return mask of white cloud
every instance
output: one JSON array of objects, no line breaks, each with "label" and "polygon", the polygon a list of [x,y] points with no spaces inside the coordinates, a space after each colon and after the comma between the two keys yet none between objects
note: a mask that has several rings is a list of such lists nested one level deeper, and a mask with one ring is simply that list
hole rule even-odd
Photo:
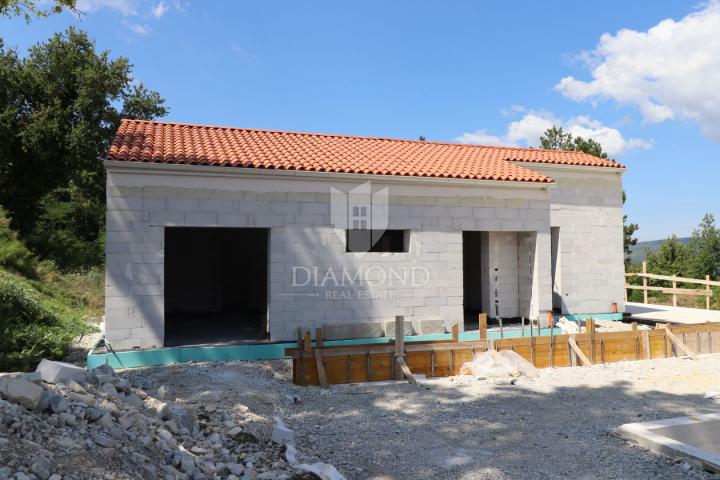
[{"label": "white cloud", "polygon": [[165,2],[163,0],[152,8],[152,13],[154,17],[158,19],[164,15],[168,10],[168,8]]},{"label": "white cloud", "polygon": [[150,33],[151,29],[148,25],[144,24],[125,22],[125,25],[131,30],[135,33],[139,35],[146,35]]},{"label": "white cloud", "polygon": [[455,139],[455,141],[466,144],[477,144],[495,146],[499,146],[505,144],[504,140],[500,137],[487,134],[486,130],[482,129],[471,133],[465,133]]},{"label": "white cloud", "polygon": [[578,80],[571,76],[563,78],[554,88],[574,101],[591,101],[612,100],[623,105],[632,105],[639,109],[645,121],[655,123],[677,118],[695,121],[707,137],[720,141],[720,31],[720,1],[714,0],[704,5],[702,9],[677,21],[665,19],[647,31],[621,30],[614,35],[606,33],[601,36],[599,43],[594,51],[584,53],[585,63],[591,71],[592,81]]},{"label": "white cloud", "polygon": [[645,139],[637,138],[626,139],[618,129],[607,126],[598,121],[585,116],[574,117],[564,121],[547,111],[516,110],[526,112],[520,119],[510,122],[507,126],[505,134],[498,136],[490,134],[485,130],[481,130],[471,133],[465,133],[454,140],[461,143],[491,145],[528,146],[538,147],[540,143],[539,139],[545,131],[553,126],[562,127],[565,131],[581,137],[593,139],[601,144],[610,157],[615,157],[625,152],[632,150],[652,148],[654,141]]},{"label": "white cloud", "polygon": [[106,9],[114,10],[125,16],[136,15],[137,13],[135,0],[78,0],[76,4],[77,10],[84,13],[93,13],[101,9],[108,8]]}]

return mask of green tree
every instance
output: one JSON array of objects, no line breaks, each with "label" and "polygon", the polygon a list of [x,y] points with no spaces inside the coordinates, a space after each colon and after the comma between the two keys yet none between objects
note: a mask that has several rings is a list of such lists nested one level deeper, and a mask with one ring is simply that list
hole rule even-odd
[{"label": "green tree", "polygon": [[693,232],[688,242],[688,246],[690,254],[689,269],[691,276],[695,278],[704,278],[707,274],[713,279],[720,279],[720,231],[715,224],[715,219],[713,215],[708,212],[703,218],[698,227]]},{"label": "green tree", "polygon": [[[640,227],[635,223],[628,223],[627,220],[628,216],[624,213],[623,220],[623,244],[624,256],[626,268],[630,265],[631,260],[630,260],[632,251],[631,247],[637,245],[638,239],[634,235]],[[627,199],[626,191],[623,191],[622,198],[624,206]]]},{"label": "green tree", "polygon": [[687,245],[678,239],[676,235],[673,235],[659,245],[657,252],[653,252],[648,249],[646,252],[646,259],[648,263],[648,270],[653,273],[675,276],[686,276],[688,271],[689,250]]},{"label": "green tree", "polygon": [[43,17],[59,13],[65,8],[76,13],[80,13],[76,8],[76,0],[55,0],[50,2],[31,0],[0,0],[0,16],[11,17],[22,15],[28,23],[32,17]]},{"label": "green tree", "polygon": [[[578,136],[574,136],[569,132],[565,132],[562,127],[553,127],[546,130],[540,140],[541,148],[551,150],[557,150],[580,151],[600,158],[607,159],[608,155],[604,152],[600,143],[592,139],[588,139]],[[623,215],[623,223],[624,243],[623,241],[625,263],[626,267],[630,264],[631,247],[637,244],[637,239],[634,235],[640,227],[635,223],[627,223],[627,215]],[[628,197],[624,190],[622,198],[624,205]]]},{"label": "green tree", "polygon": [[[79,267],[79,259],[102,258],[97,255],[76,255],[57,244],[54,248],[44,236],[60,225],[65,225],[56,236],[77,235],[76,242],[60,242],[65,246],[90,242],[100,249],[101,231],[104,225],[105,175],[103,160],[122,116],[143,119],[151,119],[167,115],[167,110],[159,94],[133,82],[132,66],[126,57],[111,59],[108,51],[96,52],[95,45],[84,32],[71,28],[65,32],[56,34],[46,42],[30,48],[26,57],[22,58],[13,50],[5,49],[0,39],[0,202],[7,210],[14,228],[28,241],[30,247],[42,257],[52,259],[65,268]],[[81,226],[72,227],[77,215],[81,217]]]}]

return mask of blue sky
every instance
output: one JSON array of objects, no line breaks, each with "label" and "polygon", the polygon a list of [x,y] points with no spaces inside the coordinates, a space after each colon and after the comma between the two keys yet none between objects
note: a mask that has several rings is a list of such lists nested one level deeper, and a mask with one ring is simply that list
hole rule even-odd
[{"label": "blue sky", "polygon": [[69,12],[26,24],[22,19],[0,20],[0,34],[8,45],[23,50],[72,24],[85,29],[100,48],[131,59],[136,79],[161,93],[170,108],[169,120],[257,128],[411,138],[423,135],[429,140],[528,145],[537,146],[537,132],[554,123],[597,139],[629,169],[625,177],[628,219],[639,224],[641,241],[690,233],[706,211],[720,216],[717,193],[720,174],[720,10],[717,4],[679,1],[527,2],[473,1],[436,2],[424,1],[303,2],[80,0],[79,5],[87,13],[79,20]]}]

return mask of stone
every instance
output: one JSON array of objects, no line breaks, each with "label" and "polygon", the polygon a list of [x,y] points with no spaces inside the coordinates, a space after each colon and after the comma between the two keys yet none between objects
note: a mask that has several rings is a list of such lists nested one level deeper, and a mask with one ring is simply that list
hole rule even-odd
[{"label": "stone", "polygon": [[111,437],[103,433],[99,433],[93,436],[93,441],[98,445],[105,448],[111,448],[115,445],[115,441]]},{"label": "stone", "polygon": [[117,395],[118,392],[115,386],[111,383],[105,383],[100,386],[99,390],[104,393],[109,394],[107,395],[113,396]]},{"label": "stone", "polygon": [[53,474],[47,479],[50,480],[62,480],[62,476],[58,474]]},{"label": "stone", "polygon": [[72,380],[66,385],[68,385],[68,389],[72,392],[79,394],[87,394],[87,392],[85,388],[77,382],[73,380]]},{"label": "stone", "polygon": [[7,380],[7,385],[4,391],[5,395],[10,401],[21,405],[32,410],[43,410],[47,408],[49,395],[42,387],[37,385],[22,378],[11,378]]},{"label": "stone", "polygon": [[91,372],[94,374],[103,374],[111,376],[115,376],[116,374],[113,367],[108,364],[103,364],[99,366],[92,369]]},{"label": "stone", "polygon": [[71,381],[81,381],[85,378],[86,372],[83,368],[69,363],[54,361],[44,359],[37,365],[36,372],[40,373],[42,380],[47,383],[67,383]]},{"label": "stone", "polygon": [[227,431],[227,435],[234,438],[243,432],[243,429],[241,428],[236,426]]},{"label": "stone", "polygon": [[180,463],[180,469],[188,475],[192,475],[195,471],[195,463],[193,458],[189,455],[185,454],[186,455],[182,455]]},{"label": "stone", "polygon": [[283,444],[292,443],[294,439],[294,432],[285,426],[276,424],[273,428],[271,439],[274,443]]},{"label": "stone", "polygon": [[50,476],[52,472],[51,471],[54,467],[53,465],[47,458],[42,456],[38,456],[33,463],[29,469],[41,480],[47,480]]},{"label": "stone", "polygon": [[243,465],[242,464],[234,463],[227,463],[226,467],[230,473],[237,476],[242,475],[245,469]]},{"label": "stone", "polygon": [[166,400],[168,396],[169,392],[169,390],[166,386],[162,385],[157,389],[157,390],[156,394],[158,399],[162,400]]},{"label": "stone", "polygon": [[23,376],[24,379],[31,382],[36,384],[39,385],[42,383],[42,377],[40,373],[41,372],[36,371],[34,372],[28,373],[24,375]]},{"label": "stone", "polygon": [[162,417],[166,412],[169,408],[169,404],[167,402],[161,401],[153,397],[149,396],[143,401],[145,408],[149,410],[155,414]]},{"label": "stone", "polygon": [[54,413],[60,413],[65,412],[69,409],[69,405],[65,398],[57,394],[49,395],[49,409]]},{"label": "stone", "polygon": [[164,419],[173,421],[177,424],[179,428],[185,428],[191,432],[198,422],[194,412],[188,408],[176,405],[172,405],[164,414]]}]

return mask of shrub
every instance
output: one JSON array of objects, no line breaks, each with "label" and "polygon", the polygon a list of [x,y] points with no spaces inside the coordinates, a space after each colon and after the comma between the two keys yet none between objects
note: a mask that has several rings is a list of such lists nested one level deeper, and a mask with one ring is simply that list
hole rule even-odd
[{"label": "shrub", "polygon": [[20,277],[0,271],[0,371],[15,370],[31,370],[41,358],[49,358],[58,359],[62,358],[74,338],[88,332],[91,328],[78,312],[64,306],[57,298],[49,297],[35,290],[32,285]]},{"label": "shrub", "polygon": [[10,229],[10,221],[5,215],[4,211],[0,208],[0,266],[32,278],[36,277],[36,267],[34,257],[32,253],[22,242],[18,240],[16,233]]},{"label": "shrub", "polygon": [[64,271],[81,269],[93,266],[102,265],[104,260],[104,220],[105,210],[104,205],[72,182],[68,187],[55,189],[42,198],[39,205],[40,214],[32,230],[26,238],[27,242],[42,258],[51,260]]}]

